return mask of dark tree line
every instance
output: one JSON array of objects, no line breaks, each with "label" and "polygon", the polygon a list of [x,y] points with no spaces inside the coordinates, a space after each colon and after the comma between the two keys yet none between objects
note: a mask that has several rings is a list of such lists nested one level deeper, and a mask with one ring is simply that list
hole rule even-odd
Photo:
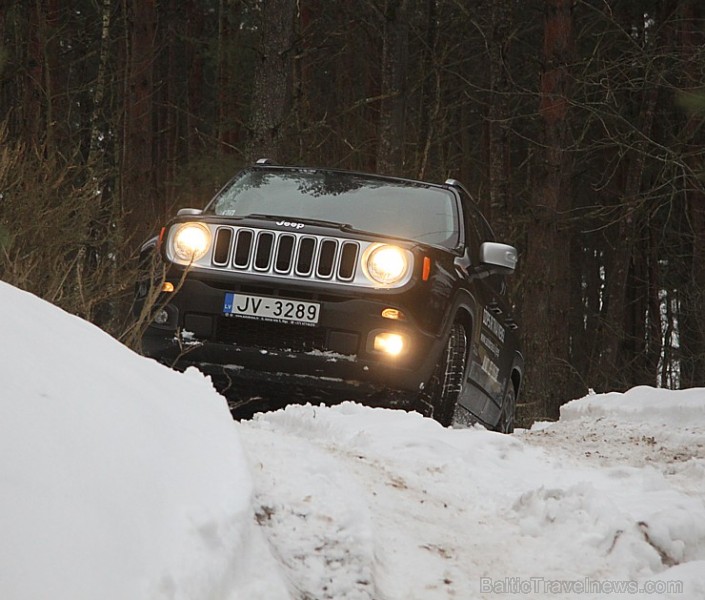
[{"label": "dark tree line", "polygon": [[502,239],[519,246],[522,266],[510,284],[522,325],[528,365],[524,397],[533,415],[555,417],[561,403],[588,390],[622,389],[639,384],[681,387],[705,384],[705,191],[703,187],[705,28],[700,0],[363,0],[337,3],[309,0],[0,0],[0,277],[46,297],[120,335],[125,326],[123,302],[129,297],[134,253],[141,240],[177,206],[199,206],[240,167],[263,155],[281,162],[368,170],[440,181],[454,176],[470,187]]}]

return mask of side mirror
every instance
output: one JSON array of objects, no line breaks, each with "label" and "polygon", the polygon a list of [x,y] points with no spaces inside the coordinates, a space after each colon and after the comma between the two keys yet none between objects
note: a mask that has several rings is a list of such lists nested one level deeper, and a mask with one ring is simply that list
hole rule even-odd
[{"label": "side mirror", "polygon": [[178,216],[197,216],[201,215],[203,211],[201,209],[189,208],[183,208],[178,210],[177,215]]},{"label": "side mirror", "polygon": [[480,247],[480,262],[484,265],[489,267],[497,272],[507,274],[511,273],[515,270],[518,259],[517,249],[512,246],[506,244],[494,242],[483,242]]}]

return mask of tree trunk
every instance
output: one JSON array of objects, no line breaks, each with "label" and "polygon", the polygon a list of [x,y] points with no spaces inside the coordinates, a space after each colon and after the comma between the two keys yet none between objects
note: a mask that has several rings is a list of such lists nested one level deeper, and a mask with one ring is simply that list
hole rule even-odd
[{"label": "tree trunk", "polygon": [[104,111],[104,103],[108,73],[108,63],[110,55],[110,39],[112,0],[102,0],[101,9],[101,38],[99,54],[98,71],[95,83],[95,90],[93,96],[93,105],[90,123],[90,138],[87,162],[91,169],[96,169],[102,160],[101,144],[105,144],[104,138],[107,134]]},{"label": "tree trunk", "polygon": [[571,158],[567,149],[569,141],[568,113],[570,76],[568,71],[573,49],[573,0],[544,0],[545,20],[543,54],[544,69],[540,79],[539,108],[543,126],[542,159],[530,214],[532,218],[527,230],[527,247],[522,267],[527,276],[524,283],[522,313],[526,354],[528,358],[524,392],[525,402],[535,403],[542,417],[556,418],[561,404],[576,396],[571,386],[569,318],[570,300],[570,235],[566,218],[571,205],[570,177],[572,170]]},{"label": "tree trunk", "polygon": [[42,31],[45,71],[46,103],[46,139],[48,151],[66,155],[70,145],[68,141],[68,83],[67,72],[68,66],[62,56],[62,12],[60,0],[46,0],[45,11],[45,16],[42,20]]},{"label": "tree trunk", "polygon": [[424,179],[428,167],[435,130],[434,129],[440,109],[441,79],[440,70],[436,62],[438,49],[437,45],[438,35],[438,0],[427,0],[426,7],[426,42],[423,57],[424,66],[421,99],[418,144],[419,151],[418,156],[418,166],[416,170],[418,179]]},{"label": "tree trunk", "polygon": [[376,167],[379,174],[402,175],[404,168],[404,122],[406,101],[405,94],[408,38],[407,0],[385,0],[383,15],[383,42],[381,68],[382,72],[382,82]]},{"label": "tree trunk", "polygon": [[219,12],[218,47],[218,117],[217,127],[218,135],[218,149],[221,154],[230,154],[235,150],[239,140],[239,132],[237,110],[237,99],[238,95],[235,83],[236,79],[236,63],[234,59],[239,35],[240,3],[232,0],[221,0]]},{"label": "tree trunk", "polygon": [[174,199],[175,181],[177,165],[179,130],[179,99],[177,91],[180,69],[177,60],[177,50],[178,4],[176,0],[162,0],[160,18],[159,44],[161,49],[158,70],[155,70],[155,79],[158,83],[157,110],[158,125],[156,130],[158,134],[155,138],[155,185],[156,193],[155,211],[160,220],[166,217],[167,208],[171,205]]},{"label": "tree trunk", "polygon": [[261,32],[256,63],[253,94],[251,102],[250,141],[247,154],[251,161],[263,157],[278,160],[285,158],[280,155],[280,145],[285,117],[289,106],[292,62],[293,22],[296,5],[295,0],[263,0],[261,8],[259,27]]},{"label": "tree trunk", "polygon": [[131,232],[143,238],[153,227],[156,216],[153,203],[154,195],[153,157],[154,125],[154,109],[153,105],[156,21],[156,0],[128,0],[126,4],[128,33],[129,37],[127,83],[125,107],[122,165],[122,190],[123,206],[127,209]]},{"label": "tree trunk", "polygon": [[23,116],[25,139],[31,144],[38,144],[42,141],[39,136],[42,129],[42,120],[44,93],[42,85],[44,78],[43,68],[44,64],[42,49],[41,29],[41,0],[36,0],[30,3],[27,13],[28,34],[27,43],[27,62],[26,75],[24,83],[24,97],[21,109]]},{"label": "tree trunk", "polygon": [[203,122],[202,110],[204,79],[204,60],[199,41],[203,35],[203,8],[200,0],[188,0],[186,4],[187,22],[186,64],[188,69],[187,80],[186,151],[188,160],[192,160],[201,148],[200,136]]},{"label": "tree trunk", "polygon": [[489,55],[490,93],[488,115],[488,149],[490,214],[493,225],[500,239],[508,239],[509,235],[510,171],[510,141],[508,124],[510,89],[505,57],[511,31],[512,9],[513,0],[496,0],[492,3],[491,14],[491,35],[489,41]]},{"label": "tree trunk", "polygon": [[[703,165],[697,154],[705,143],[705,135],[703,131],[703,112],[690,116],[686,125],[686,131],[690,134],[686,144],[689,157],[688,184],[686,190],[686,198],[691,236],[691,257],[690,280],[683,295],[683,316],[679,321],[681,347],[683,351],[682,387],[705,386],[705,268],[705,193],[702,182]],[[681,47],[684,54],[683,59],[686,65],[683,87],[687,93],[702,92],[701,67],[702,63],[700,57],[705,40],[705,34],[700,26],[704,15],[701,3],[697,0],[684,0],[681,36]]]}]

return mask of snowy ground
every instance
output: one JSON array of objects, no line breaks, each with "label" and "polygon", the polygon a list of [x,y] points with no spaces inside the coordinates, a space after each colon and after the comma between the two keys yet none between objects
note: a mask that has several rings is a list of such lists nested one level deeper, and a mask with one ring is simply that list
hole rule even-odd
[{"label": "snowy ground", "polygon": [[[597,396],[566,405],[561,422],[536,431],[507,436],[481,430],[447,430],[419,416],[347,405],[336,408],[292,407],[239,426],[255,476],[255,511],[299,596],[313,598],[458,599],[522,597],[542,598],[597,597],[612,590],[631,581],[641,597],[705,599],[705,390],[672,393],[639,388],[625,395]],[[675,593],[649,594],[650,587]]]},{"label": "snowy ground", "polygon": [[132,353],[93,327],[29,295],[0,283],[0,353],[0,597],[4,600],[274,599],[401,599],[610,598],[705,599],[705,389],[674,392],[639,387],[625,394],[596,395],[566,404],[559,421],[507,436],[476,429],[446,429],[418,415],[345,404],[334,408],[294,406],[241,423],[232,423],[224,402],[197,371],[180,375]]}]

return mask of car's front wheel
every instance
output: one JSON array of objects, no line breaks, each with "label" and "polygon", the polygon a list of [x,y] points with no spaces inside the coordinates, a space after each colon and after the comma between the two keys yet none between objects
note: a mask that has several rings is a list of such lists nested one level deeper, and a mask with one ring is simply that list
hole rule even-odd
[{"label": "car's front wheel", "polygon": [[468,349],[467,336],[465,329],[461,323],[455,323],[452,327],[442,355],[436,366],[427,390],[427,401],[432,409],[432,417],[442,425],[447,427],[451,424],[459,395],[462,388]]},{"label": "car's front wheel", "polygon": [[514,429],[514,422],[516,407],[516,393],[513,385],[510,381],[506,391],[502,406],[499,420],[495,429],[502,433],[512,433]]}]

